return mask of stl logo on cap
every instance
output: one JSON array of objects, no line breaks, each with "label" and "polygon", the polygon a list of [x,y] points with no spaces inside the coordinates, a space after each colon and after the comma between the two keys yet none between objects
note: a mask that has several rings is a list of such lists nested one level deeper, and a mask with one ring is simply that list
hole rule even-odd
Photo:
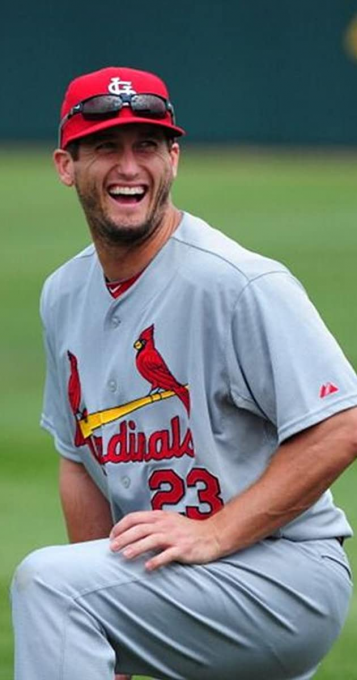
[{"label": "stl logo on cap", "polygon": [[112,77],[110,83],[108,87],[108,91],[112,94],[118,95],[123,94],[136,94],[136,91],[133,89],[131,81],[123,81],[118,77]]}]

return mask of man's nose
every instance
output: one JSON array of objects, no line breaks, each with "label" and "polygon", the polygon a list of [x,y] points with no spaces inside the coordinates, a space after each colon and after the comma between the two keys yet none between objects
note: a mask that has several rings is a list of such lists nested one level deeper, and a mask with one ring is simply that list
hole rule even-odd
[{"label": "man's nose", "polygon": [[137,174],[139,169],[137,159],[134,150],[128,147],[123,147],[118,154],[117,163],[118,171],[127,177],[135,177]]}]

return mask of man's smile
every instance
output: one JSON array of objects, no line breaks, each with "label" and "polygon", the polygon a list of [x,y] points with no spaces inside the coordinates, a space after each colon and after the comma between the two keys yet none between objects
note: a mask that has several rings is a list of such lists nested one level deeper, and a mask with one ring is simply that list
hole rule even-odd
[{"label": "man's smile", "polygon": [[147,193],[148,188],[145,184],[131,185],[111,184],[107,190],[110,197],[118,203],[124,205],[128,205],[137,204],[141,202]]}]

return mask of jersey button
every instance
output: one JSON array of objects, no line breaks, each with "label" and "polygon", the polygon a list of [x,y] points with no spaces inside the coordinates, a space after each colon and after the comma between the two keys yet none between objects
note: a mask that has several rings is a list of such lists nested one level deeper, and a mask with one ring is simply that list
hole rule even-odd
[{"label": "jersey button", "polygon": [[108,382],[108,386],[110,390],[110,391],[115,392],[117,388],[117,382],[113,379],[112,379]]},{"label": "jersey button", "polygon": [[131,484],[130,478],[126,476],[125,475],[122,479],[122,484],[124,488],[129,488]]},{"label": "jersey button", "polygon": [[116,328],[117,327],[120,325],[121,321],[119,317],[117,316],[113,316],[112,321],[112,326]]}]

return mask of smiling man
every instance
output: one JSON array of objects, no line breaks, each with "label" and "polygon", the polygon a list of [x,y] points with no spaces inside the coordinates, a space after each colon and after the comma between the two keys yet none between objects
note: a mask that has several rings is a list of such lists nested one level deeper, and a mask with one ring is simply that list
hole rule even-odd
[{"label": "smiling man", "polygon": [[165,83],[151,73],[113,66],[75,79],[69,86],[62,106],[59,143],[53,157],[61,182],[77,191],[94,243],[48,278],[40,298],[47,360],[47,373],[42,424],[52,435],[60,455],[60,493],[71,545],[48,547],[30,554],[17,569],[12,589],[16,651],[14,680],[113,680],[115,673],[148,675],[171,680],[309,680],[339,634],[347,614],[352,588],[350,568],[342,544],[353,532],[342,510],[335,506],[328,486],[355,460],[357,453],[357,377],[299,283],[283,265],[248,251],[202,221],[174,207],[170,191],[178,169],[180,135]]}]

